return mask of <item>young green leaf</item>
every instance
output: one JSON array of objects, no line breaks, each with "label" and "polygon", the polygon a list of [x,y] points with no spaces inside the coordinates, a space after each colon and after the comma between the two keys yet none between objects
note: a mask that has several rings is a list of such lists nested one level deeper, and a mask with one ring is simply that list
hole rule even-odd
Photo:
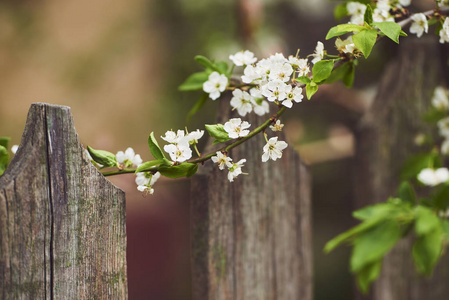
[{"label": "young green leaf", "polygon": [[362,293],[366,294],[368,293],[370,284],[376,280],[379,276],[381,271],[382,265],[382,259],[380,259],[376,261],[367,265],[361,270],[356,274],[357,282],[357,284]]},{"label": "young green leaf", "polygon": [[420,153],[412,156],[407,159],[404,165],[401,173],[401,177],[403,180],[412,178],[416,178],[416,177],[422,169],[426,168],[433,167],[435,159],[435,155],[432,151],[432,153]]},{"label": "young green leaf", "polygon": [[171,166],[162,166],[159,168],[159,172],[164,176],[171,178],[189,177],[193,176],[196,172],[198,168],[198,165],[193,163],[188,163],[184,162],[179,165]]},{"label": "young green leaf", "polygon": [[337,21],[348,15],[347,6],[347,4],[346,3],[342,3],[338,5],[337,5],[334,10],[334,17]]},{"label": "young green leaf", "polygon": [[155,166],[157,166],[163,164],[164,164],[164,160],[156,160],[152,161],[148,161],[142,164],[136,169],[135,173],[141,172],[149,169]]},{"label": "young green leaf", "polygon": [[206,102],[209,96],[207,93],[203,93],[201,97],[197,100],[195,104],[192,108],[188,113],[187,118],[186,118],[189,123],[193,115],[195,115],[203,106]]},{"label": "young green leaf", "polygon": [[447,112],[443,110],[433,109],[435,108],[431,109],[425,113],[424,112],[423,119],[424,121],[430,123],[436,123],[443,118],[446,117],[447,113]]},{"label": "young green leaf", "polygon": [[149,137],[148,139],[148,143],[150,151],[153,156],[156,160],[162,160],[166,159],[164,154],[158,144],[157,141],[154,136],[154,132],[151,132]]},{"label": "young green leaf", "polygon": [[411,204],[415,204],[416,202],[416,195],[413,186],[407,181],[403,181],[400,185],[398,191],[398,195],[401,200],[407,202]]},{"label": "young green leaf", "polygon": [[302,76],[297,78],[296,77],[296,81],[300,82],[304,84],[307,84],[311,82],[310,78],[306,76]]},{"label": "young green leaf", "polygon": [[10,143],[10,138],[8,137],[0,137],[0,146],[2,146],[6,148],[7,149],[8,149],[9,141]]},{"label": "young green leaf", "polygon": [[431,203],[437,208],[441,210],[445,210],[449,208],[449,187],[448,185],[444,185],[438,189],[432,196],[431,199]]},{"label": "young green leaf", "polygon": [[439,227],[428,233],[424,235],[417,238],[413,246],[412,252],[416,268],[421,272],[431,276],[434,267],[438,261],[442,253],[444,234],[441,224]]},{"label": "young green leaf", "polygon": [[355,74],[355,64],[351,63],[353,64],[350,64],[350,68],[345,74],[343,77],[342,82],[343,80],[344,85],[348,88],[352,87],[354,82]]},{"label": "young green leaf", "polygon": [[367,4],[364,16],[364,22],[370,25],[373,23],[373,10],[371,6],[372,5]]},{"label": "young green leaf", "polygon": [[312,96],[316,93],[318,89],[318,85],[314,82],[312,81],[306,85],[306,94],[308,99],[310,100]]},{"label": "young green leaf", "polygon": [[332,60],[321,60],[314,64],[313,68],[312,69],[313,77],[313,81],[317,83],[321,82],[327,79],[331,74],[334,65],[334,61]]},{"label": "young green leaf", "polygon": [[117,162],[116,157],[117,156],[112,153],[104,150],[96,150],[89,146],[87,146],[87,149],[93,160],[104,167],[112,167],[117,166]]},{"label": "young green leaf", "polygon": [[183,91],[189,91],[202,90],[203,88],[203,83],[207,81],[209,76],[207,72],[196,72],[198,73],[194,73],[187,78],[178,88],[178,90]]},{"label": "young green leaf", "polygon": [[422,206],[417,206],[415,209],[415,214],[416,218],[415,225],[415,231],[418,236],[426,235],[427,234],[435,230],[437,230],[441,226],[439,217],[432,211],[432,209]]},{"label": "young green leaf", "polygon": [[9,153],[5,146],[0,145],[0,175],[2,175],[6,169],[8,165],[9,157]]},{"label": "young green leaf", "polygon": [[390,203],[381,203],[379,204],[367,206],[358,210],[354,211],[352,214],[354,218],[364,221],[367,220],[374,218],[387,218],[391,213],[394,208]]},{"label": "young green leaf", "polygon": [[399,37],[401,33],[402,29],[400,25],[394,22],[375,22],[377,23],[373,23],[373,25],[377,26],[381,32],[391,39],[392,40],[397,43],[399,43]]},{"label": "young green leaf", "polygon": [[351,32],[359,32],[367,29],[366,28],[366,27],[358,25],[350,24],[341,24],[331,28],[328,33],[326,37],[326,40],[330,40],[328,39],[345,34]]},{"label": "young green leaf", "polygon": [[388,219],[365,231],[355,238],[354,242],[354,246],[351,258],[351,270],[354,272],[360,272],[365,267],[383,258],[386,253],[394,247],[394,246],[401,237],[401,232],[399,224],[396,220]]},{"label": "young green leaf", "polygon": [[375,29],[371,29],[369,30],[365,30],[361,31],[358,33],[353,35],[353,40],[356,47],[358,49],[362,52],[365,58],[368,58],[377,39],[377,30]]},{"label": "young green leaf", "polygon": [[226,75],[228,77],[232,74],[229,74],[228,69],[229,68],[228,63],[224,61],[221,61],[214,64],[219,73],[222,74]]},{"label": "young green leaf", "polygon": [[339,235],[328,242],[326,244],[324,250],[327,253],[331,251],[341,244],[342,243],[350,240],[377,225],[385,220],[385,218],[379,217],[377,218],[373,218],[366,221],[358,225],[353,227],[347,231]]},{"label": "young green leaf", "polygon": [[205,127],[211,137],[215,138],[215,141],[212,143],[215,144],[228,141],[230,140],[228,132],[225,131],[223,126],[222,124],[218,124],[210,125],[206,124]]},{"label": "young green leaf", "polygon": [[204,56],[200,55],[198,55],[194,57],[194,60],[206,68],[213,70],[218,72],[218,71],[214,63],[209,60],[209,59]]}]

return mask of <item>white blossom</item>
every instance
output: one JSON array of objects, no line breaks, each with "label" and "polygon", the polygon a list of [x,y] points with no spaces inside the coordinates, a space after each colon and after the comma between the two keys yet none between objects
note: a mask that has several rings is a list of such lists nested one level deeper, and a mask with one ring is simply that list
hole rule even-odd
[{"label": "white blossom", "polygon": [[274,161],[282,157],[282,150],[283,150],[289,145],[284,141],[278,141],[278,137],[273,137],[269,139],[267,143],[263,148],[264,154],[263,152],[262,158],[262,162],[267,162],[270,158]]},{"label": "white blossom", "polygon": [[152,187],[160,177],[161,175],[158,171],[154,174],[153,174],[149,172],[137,172],[135,181],[137,185],[137,189],[142,192],[146,192],[150,194],[154,194],[154,190]]},{"label": "white blossom", "polygon": [[410,33],[415,34],[416,34],[419,39],[422,36],[424,32],[428,34],[428,24],[427,19],[425,15],[421,13],[417,13],[419,14],[415,14],[410,18],[414,21],[410,27]]},{"label": "white blossom", "polygon": [[394,17],[389,13],[389,9],[391,8],[387,7],[389,8],[384,10],[378,8],[374,9],[373,14],[373,22],[394,22]]},{"label": "white blossom", "polygon": [[199,139],[204,135],[204,130],[200,130],[198,129],[195,131],[193,131],[189,133],[185,136],[185,139],[188,143],[193,144],[197,144]]},{"label": "white blossom", "polygon": [[164,146],[164,150],[169,154],[171,159],[174,161],[179,162],[183,162],[191,158],[192,156],[192,151],[189,146],[182,143],[183,144],[172,144],[166,145]]},{"label": "white blossom", "polygon": [[434,94],[432,100],[432,105],[436,108],[440,110],[449,110],[449,101],[448,94],[444,88],[442,87],[437,87],[434,92]]},{"label": "white blossom", "polygon": [[283,125],[279,119],[274,123],[275,124],[269,126],[269,127],[271,130],[276,132],[277,131],[282,131],[282,130],[284,126],[284,123]]},{"label": "white blossom", "polygon": [[116,157],[118,163],[123,165],[127,167],[130,167],[134,165],[139,166],[143,162],[139,154],[136,155],[134,151],[131,147],[129,147],[124,151],[126,152],[121,151],[117,152]]},{"label": "white blossom", "polygon": [[235,109],[236,109],[240,116],[245,116],[246,114],[251,112],[253,108],[251,101],[252,96],[247,92],[239,89],[235,89],[232,94],[233,96],[230,102],[231,106]]},{"label": "white blossom", "polygon": [[212,156],[211,159],[214,163],[218,163],[220,171],[221,169],[222,171],[225,167],[226,165],[229,169],[229,167],[232,167],[232,162],[231,164],[232,159],[221,152],[217,150],[216,155],[217,156]]},{"label": "white blossom", "polygon": [[251,99],[251,103],[253,107],[254,111],[257,115],[262,116],[269,112],[269,105],[267,101],[264,98],[261,92],[258,88],[252,88],[250,91]]},{"label": "white blossom", "polygon": [[400,5],[405,6],[409,6],[411,4],[411,0],[399,0]]},{"label": "white blossom", "polygon": [[270,81],[267,84],[261,87],[262,94],[266,97],[268,101],[272,102],[277,100],[281,101],[285,99],[287,95],[287,90],[289,85],[286,84],[282,81],[278,79]]},{"label": "white blossom", "polygon": [[440,135],[441,135],[444,137],[445,137],[449,138],[449,116],[438,121],[437,126],[438,126]]},{"label": "white blossom", "polygon": [[286,99],[282,101],[282,105],[287,106],[285,107],[291,108],[293,105],[293,101],[297,103],[301,102],[304,96],[302,94],[302,88],[298,87],[292,88],[291,84],[286,87],[285,93],[286,91]]},{"label": "white blossom", "polygon": [[444,140],[444,141],[441,146],[441,153],[445,155],[449,155],[449,139],[448,139]]},{"label": "white blossom", "polygon": [[364,23],[364,16],[367,6],[361,3],[357,2],[348,2],[346,6],[349,15],[351,16],[350,23],[358,25],[363,25]]},{"label": "white blossom", "polygon": [[284,82],[288,82],[290,79],[291,74],[293,73],[293,69],[291,65],[287,63],[283,64],[274,64],[271,70],[269,77],[270,80],[274,80],[278,79]]},{"label": "white blossom", "polygon": [[438,6],[441,7],[449,6],[449,0],[437,0]]},{"label": "white blossom", "polygon": [[298,76],[299,77],[303,76],[307,76],[310,71],[309,65],[307,59],[299,59],[298,63],[299,63],[297,68]]},{"label": "white blossom", "polygon": [[223,128],[228,134],[231,139],[240,138],[238,137],[243,137],[249,134],[250,131],[246,129],[251,126],[247,121],[243,121],[239,118],[232,118],[227,122],[225,123]]},{"label": "white blossom", "polygon": [[14,154],[16,154],[17,151],[19,146],[17,145],[13,145],[11,148],[11,152]]},{"label": "white blossom", "polygon": [[261,78],[258,68],[255,67],[251,65],[248,65],[244,70],[244,74],[241,78],[244,83],[250,83],[256,80]]},{"label": "white blossom", "polygon": [[444,22],[443,25],[442,29],[440,31],[439,36],[440,34],[440,38],[439,42],[441,43],[445,43],[445,42],[449,43],[449,17],[446,17]]},{"label": "white blossom", "polygon": [[446,168],[440,168],[436,170],[430,168],[426,168],[426,169],[421,170],[417,177],[419,181],[428,186],[435,186],[439,184],[443,183],[449,180],[449,170]]},{"label": "white blossom", "polygon": [[312,61],[313,64],[318,63],[316,62],[321,61],[324,57],[324,45],[322,42],[318,41],[314,52],[315,53],[310,55],[313,57],[314,57]]},{"label": "white blossom", "polygon": [[350,35],[347,39],[343,40],[342,40],[339,38],[336,39],[335,44],[336,47],[339,52],[348,53],[353,54],[356,48],[351,36]]},{"label": "white blossom", "polygon": [[225,90],[228,83],[228,78],[224,75],[217,72],[212,72],[209,76],[207,81],[203,83],[203,88],[204,92],[209,93],[209,97],[213,100],[216,100],[224,90]]},{"label": "white blossom", "polygon": [[233,182],[236,177],[241,174],[242,174],[242,170],[240,169],[245,165],[243,165],[246,161],[246,159],[242,159],[236,163],[233,163],[232,166],[228,167],[229,172],[228,175],[228,180],[231,182]]},{"label": "white blossom", "polygon": [[255,63],[257,60],[256,56],[255,58],[253,53],[248,50],[245,51],[240,51],[233,55],[230,55],[229,59],[237,66],[249,65]]},{"label": "white blossom", "polygon": [[188,144],[188,142],[186,138],[185,133],[183,130],[177,130],[176,134],[174,131],[169,130],[169,131],[166,132],[165,136],[161,136],[161,138],[169,143],[177,144],[180,143]]}]

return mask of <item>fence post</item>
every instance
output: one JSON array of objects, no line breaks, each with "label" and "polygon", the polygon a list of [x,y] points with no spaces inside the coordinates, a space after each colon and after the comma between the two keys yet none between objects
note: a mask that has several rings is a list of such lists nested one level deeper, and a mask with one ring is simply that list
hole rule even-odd
[{"label": "fence post", "polygon": [[[248,159],[242,172],[250,172],[249,176],[240,175],[232,184],[227,179],[227,171],[221,171],[209,160],[192,179],[191,209],[192,213],[192,242],[193,295],[195,300],[218,299],[243,300],[285,299],[312,300],[312,262],[310,192],[310,178],[308,168],[303,164],[291,144],[284,152],[280,161],[261,163],[262,148],[266,143],[261,133],[229,153],[233,160]],[[262,118],[252,114],[247,118],[253,127],[261,123]],[[229,99],[221,99],[220,112],[230,111]],[[231,115],[223,115],[219,122],[225,122]],[[282,134],[279,140],[286,140]],[[270,131],[270,136],[275,134]]]},{"label": "fence post", "polygon": [[106,180],[88,160],[78,139],[69,107],[37,103],[31,106],[19,150],[4,175],[0,177],[0,299],[127,299],[125,204],[125,193]]},{"label": "fence post", "polygon": [[[444,53],[443,48],[438,47],[438,41],[433,38],[404,40],[400,45],[398,57],[388,66],[382,79],[373,105],[369,112],[364,116],[356,134],[357,144],[355,164],[357,173],[355,186],[356,190],[356,205],[360,207],[366,205],[386,201],[389,196],[395,194],[399,181],[399,174],[407,156],[420,151],[414,142],[416,134],[429,132],[429,125],[422,121],[423,114],[430,108],[430,102],[435,87],[442,83],[442,74],[445,61],[441,59]],[[374,285],[370,296],[366,297],[359,295],[357,299],[394,300],[440,300],[447,299],[449,292],[449,258],[446,254],[436,269],[432,278],[427,278],[417,275],[411,259],[411,239],[403,239],[384,260],[382,272],[378,281]]]}]

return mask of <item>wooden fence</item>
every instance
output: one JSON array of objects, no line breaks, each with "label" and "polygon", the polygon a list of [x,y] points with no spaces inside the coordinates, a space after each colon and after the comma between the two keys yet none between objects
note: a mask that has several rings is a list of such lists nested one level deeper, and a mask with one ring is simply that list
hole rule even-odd
[{"label": "wooden fence", "polygon": [[39,103],[32,105],[28,115],[26,126],[19,149],[11,164],[0,180],[0,299],[127,299],[125,208],[125,197],[124,192],[110,183],[90,162],[86,156],[76,134],[69,108]]}]

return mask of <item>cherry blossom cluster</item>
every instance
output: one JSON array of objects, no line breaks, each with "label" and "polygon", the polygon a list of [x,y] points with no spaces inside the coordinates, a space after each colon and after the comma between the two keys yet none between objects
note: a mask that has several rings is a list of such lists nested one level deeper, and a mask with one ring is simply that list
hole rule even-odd
[{"label": "cherry blossom cluster", "polygon": [[[396,10],[400,10],[404,7],[409,6],[412,0],[378,0],[375,7],[373,11],[373,22],[383,22],[388,21],[395,22],[394,16],[390,13]],[[366,5],[359,2],[348,2],[346,7],[349,15],[350,15],[350,23],[358,25],[364,25],[364,17],[367,7]]]},{"label": "cherry blossom cluster", "polygon": [[192,151],[189,145],[197,145],[198,141],[204,134],[204,130],[198,130],[185,134],[184,130],[179,130],[175,133],[176,132],[170,130],[166,132],[165,136],[160,137],[170,144],[164,146],[164,151],[168,153],[171,159],[175,162],[182,162],[186,161],[192,157]]},{"label": "cherry blossom cluster", "polygon": [[[446,168],[440,168],[436,169],[430,168],[424,168],[418,175],[418,180],[425,185],[430,186],[436,186],[449,180],[449,170]],[[442,87],[437,87],[434,92],[434,94],[431,102],[434,109],[438,111],[446,113],[449,112],[449,92]],[[444,138],[444,141],[442,142],[440,150],[442,154],[449,155],[449,117],[446,117],[439,120],[437,124],[439,131],[440,136]]]},{"label": "cherry blossom cluster", "polygon": [[233,182],[236,177],[241,174],[243,174],[241,169],[246,161],[246,159],[242,159],[235,163],[232,162],[232,158],[228,157],[226,154],[219,151],[216,151],[216,156],[212,156],[211,159],[214,163],[217,163],[220,170],[224,170],[226,166],[228,170],[228,181]]}]

